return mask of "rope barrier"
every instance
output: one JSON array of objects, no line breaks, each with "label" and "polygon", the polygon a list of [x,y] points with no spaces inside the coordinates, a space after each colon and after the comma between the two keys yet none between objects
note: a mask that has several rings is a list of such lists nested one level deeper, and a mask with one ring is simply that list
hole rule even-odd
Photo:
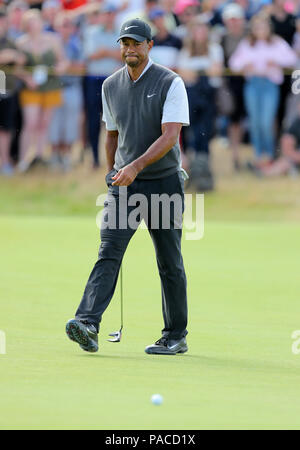
[{"label": "rope barrier", "polygon": [[[55,72],[55,69],[42,64],[39,65],[47,68],[48,75],[53,76],[61,77],[62,76],[81,76],[90,75],[86,69],[69,70],[60,75]],[[20,66],[16,67],[8,66],[0,66],[0,70],[2,70],[5,74],[9,75],[13,75],[17,76],[17,71],[21,69],[29,72],[33,72],[37,66]],[[242,72],[234,72],[228,68],[223,68],[221,74],[217,75],[211,75],[208,73],[199,72],[199,76],[222,77],[231,76],[229,77],[236,76],[247,76]],[[290,75],[296,70],[300,70],[297,68],[289,69],[282,69],[285,76],[286,75]],[[101,76],[101,74],[93,74],[93,76]]]}]

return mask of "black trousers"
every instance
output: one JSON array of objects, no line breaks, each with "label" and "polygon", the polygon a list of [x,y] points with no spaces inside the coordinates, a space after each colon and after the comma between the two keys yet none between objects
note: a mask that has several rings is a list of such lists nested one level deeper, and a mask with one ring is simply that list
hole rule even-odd
[{"label": "black trousers", "polygon": [[[113,170],[107,174],[108,195],[104,205],[101,228],[101,242],[98,259],[90,275],[80,304],[76,313],[76,319],[85,320],[95,325],[98,331],[102,316],[109,304],[114,293],[123,256],[130,240],[143,218],[147,226],[155,248],[158,268],[161,281],[162,307],[164,323],[163,336],[167,336],[173,339],[179,339],[187,334],[187,298],[186,289],[187,285],[185,271],[181,251],[182,223],[182,216],[184,205],[183,179],[180,172],[158,180],[142,180],[136,179],[128,188],[112,186],[112,176],[117,172]],[[162,204],[157,205],[156,201],[162,193],[167,199],[173,196],[174,202],[170,202],[169,212],[167,206]]]}]

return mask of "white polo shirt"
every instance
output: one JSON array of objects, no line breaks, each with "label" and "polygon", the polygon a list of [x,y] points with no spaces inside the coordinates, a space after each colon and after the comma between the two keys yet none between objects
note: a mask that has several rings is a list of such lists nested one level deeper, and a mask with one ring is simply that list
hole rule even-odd
[{"label": "white polo shirt", "polygon": [[[168,91],[163,108],[162,120],[161,123],[167,123],[172,122],[181,123],[185,126],[189,126],[189,111],[188,100],[185,86],[183,80],[178,76],[173,81]],[[103,114],[102,119],[106,124],[106,129],[110,131],[117,130],[117,126],[109,111],[103,88],[102,91]],[[148,64],[147,64],[139,78],[133,82],[137,82],[145,73],[154,62],[149,58]],[[128,77],[129,75],[128,71],[127,69]]]}]

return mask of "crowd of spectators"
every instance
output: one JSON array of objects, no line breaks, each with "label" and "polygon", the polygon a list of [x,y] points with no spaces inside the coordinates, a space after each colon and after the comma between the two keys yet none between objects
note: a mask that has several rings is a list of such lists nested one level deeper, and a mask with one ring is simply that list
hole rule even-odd
[{"label": "crowd of spectators", "polygon": [[190,127],[182,131],[181,140],[183,165],[190,170],[197,189],[213,189],[213,179],[210,169],[210,148],[212,138],[219,133],[228,140],[234,171],[242,170],[240,154],[241,143],[248,140],[253,148],[253,158],[247,164],[248,169],[260,176],[273,176],[289,173],[295,175],[300,165],[300,104],[297,94],[291,88],[293,80],[292,74],[300,60],[300,2],[296,0],[66,0],[0,0],[0,69],[6,73],[6,85],[0,84],[0,173],[7,176],[27,172],[36,164],[42,164],[54,170],[68,171],[72,169],[70,156],[73,145],[78,142],[92,153],[94,169],[99,167],[99,146],[101,127],[101,86],[106,77],[122,67],[117,39],[121,23],[127,19],[138,17],[149,22],[153,30],[154,46],[150,55],[153,60],[177,72],[185,81],[190,107]]}]

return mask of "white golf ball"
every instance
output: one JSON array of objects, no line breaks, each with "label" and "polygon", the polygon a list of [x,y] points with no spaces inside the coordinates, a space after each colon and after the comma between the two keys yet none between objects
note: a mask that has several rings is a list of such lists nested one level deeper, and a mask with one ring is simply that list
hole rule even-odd
[{"label": "white golf ball", "polygon": [[159,394],[153,394],[151,397],[151,402],[155,405],[161,405],[163,402],[163,397]]}]

